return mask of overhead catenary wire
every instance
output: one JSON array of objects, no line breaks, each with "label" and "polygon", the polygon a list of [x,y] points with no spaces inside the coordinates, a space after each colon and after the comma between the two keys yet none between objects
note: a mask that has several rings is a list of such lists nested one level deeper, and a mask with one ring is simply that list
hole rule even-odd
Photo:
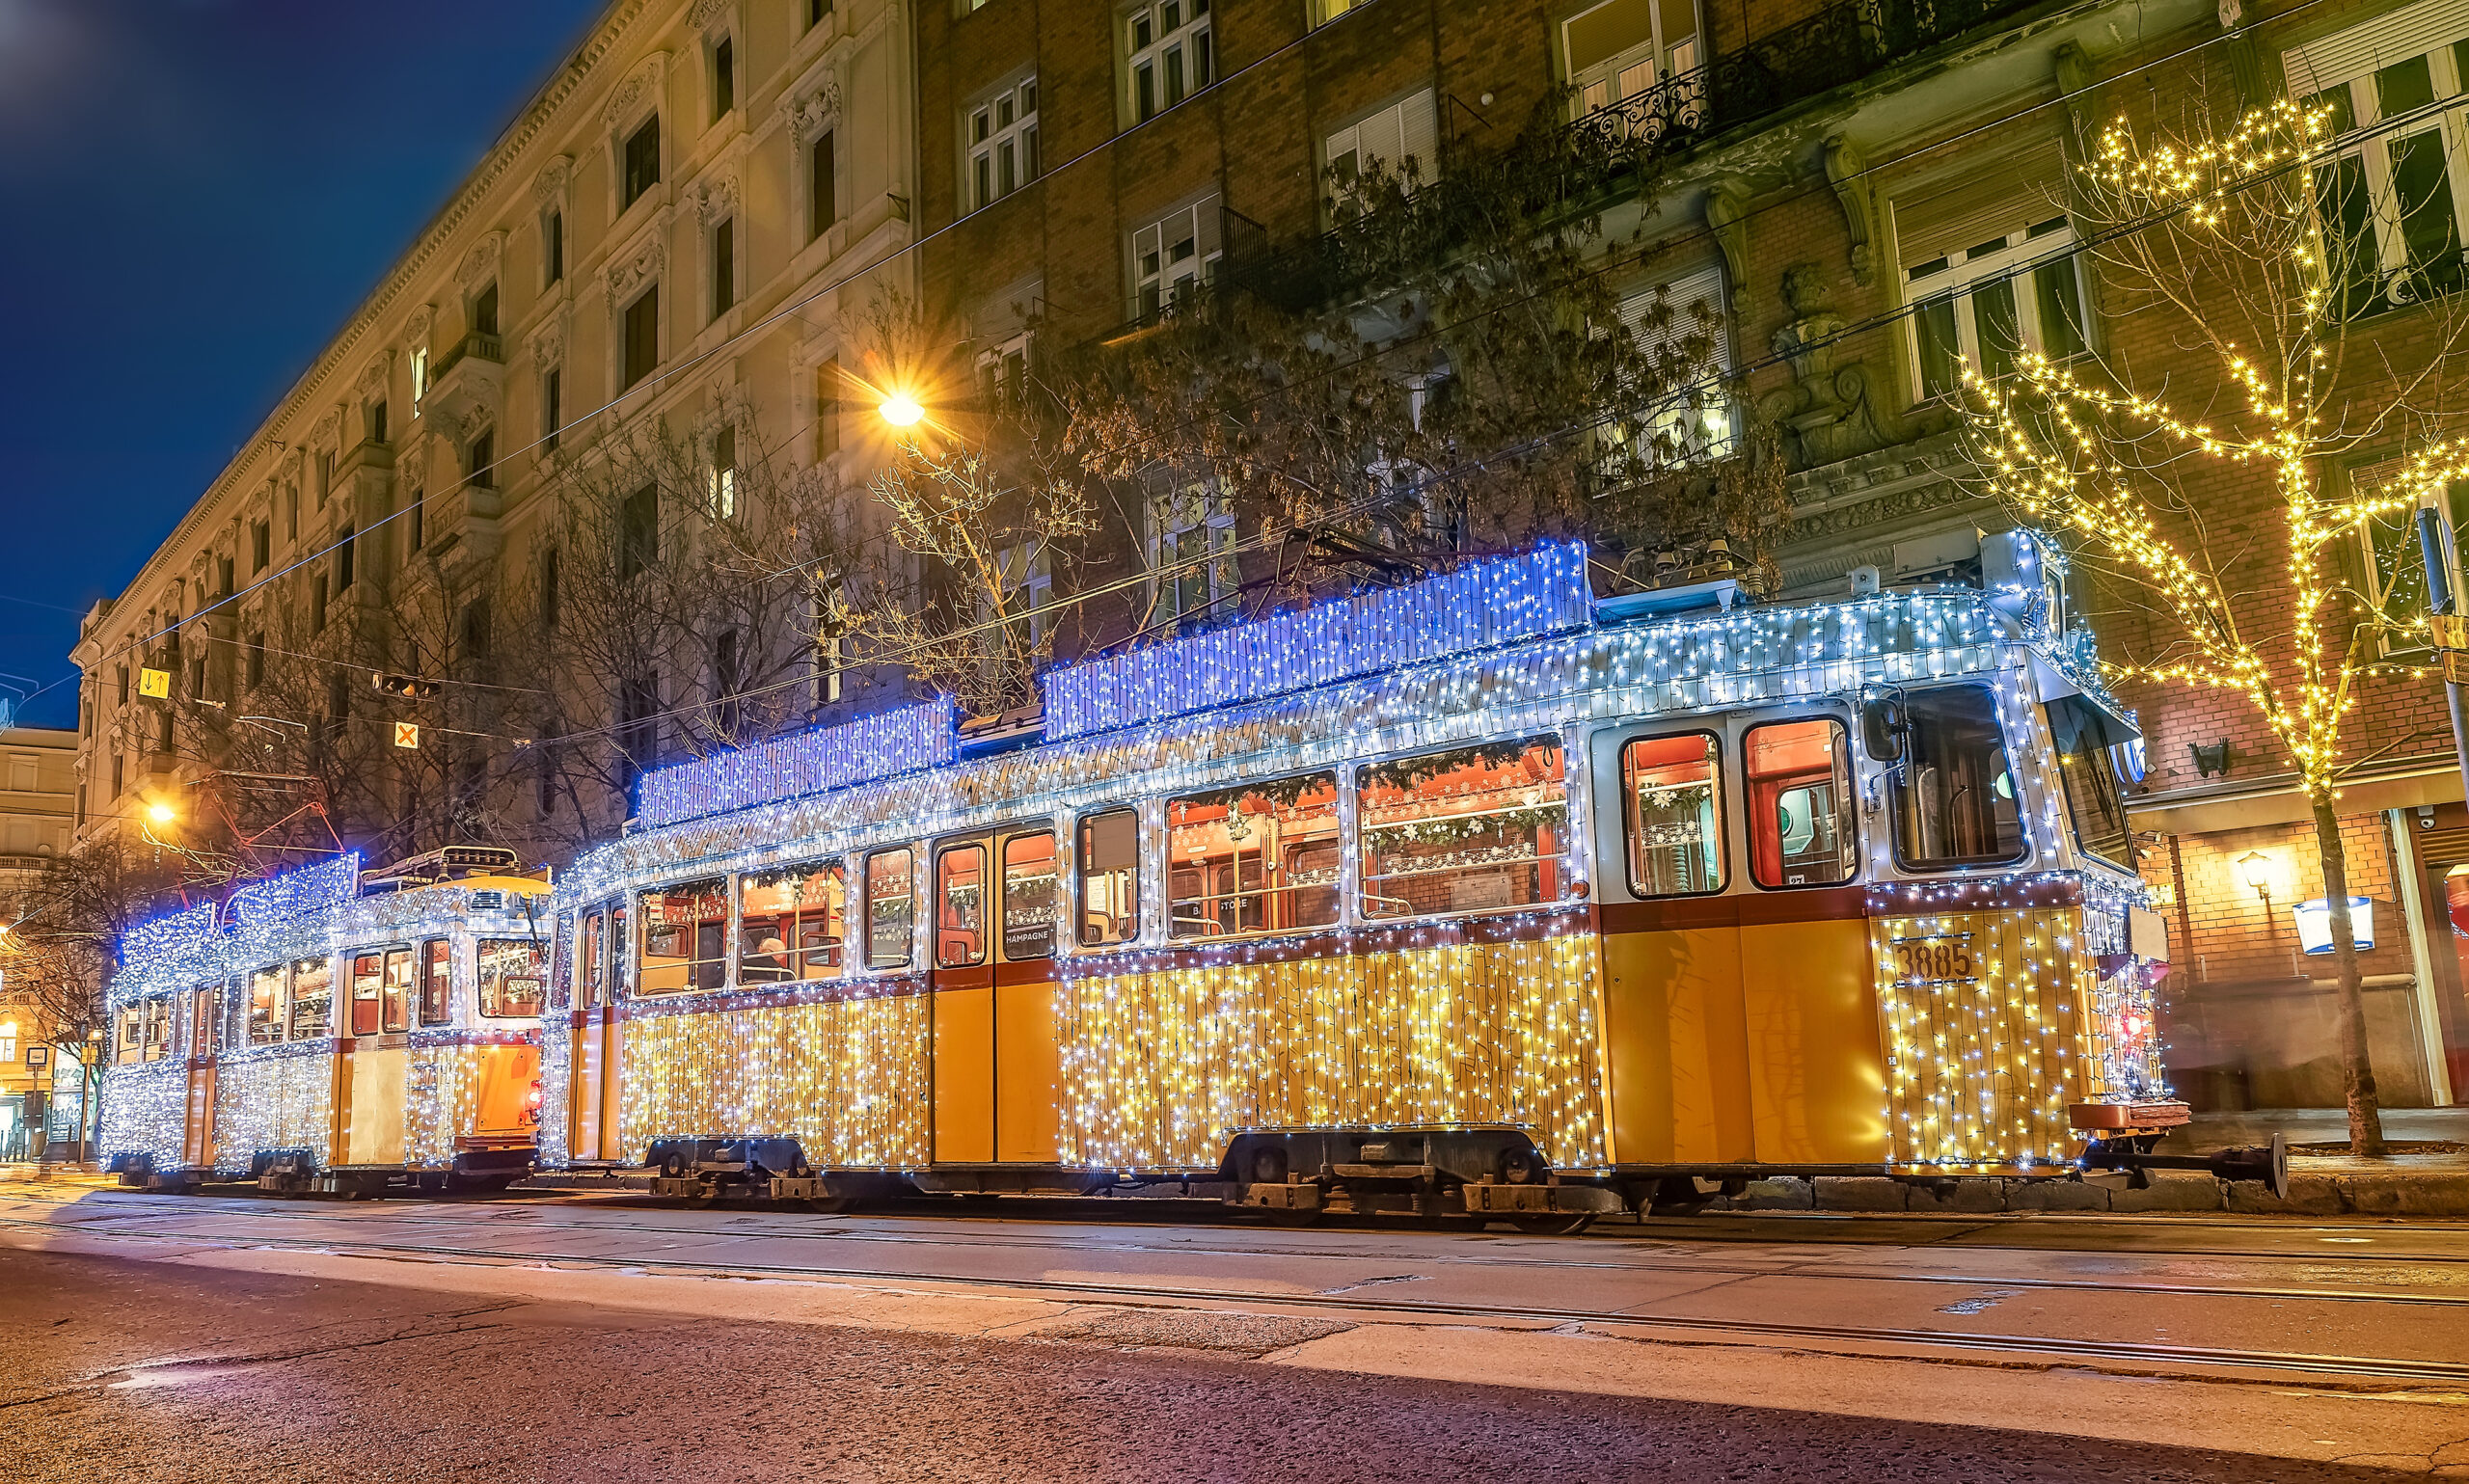
[{"label": "overhead catenary wire", "polygon": [[[558,445],[566,436],[610,414],[630,400],[649,400],[662,386],[733,351],[740,342],[767,331],[823,299],[958,229],[976,213],[957,214],[951,221],[800,294],[721,338],[652,372],[609,399],[526,444],[507,449],[500,461]],[[2223,32],[2135,65],[2121,73],[2051,98],[2039,100],[1867,165],[1844,177],[1847,181],[1896,169],[1925,154],[1951,148],[2049,107],[2063,107],[2081,94],[2172,64],[2237,35]],[[98,657],[98,661],[136,653],[183,627],[328,558],[346,546],[391,525],[418,506],[408,506],[378,518],[342,539],[304,553],[184,617],[176,617],[146,634],[135,635]],[[1169,566],[1151,568],[1121,583],[1057,600],[1021,614],[1010,614],[942,636],[940,643],[1050,611],[1224,557],[1224,551]],[[1586,276],[1597,277],[1630,267],[1647,256],[1664,256],[1678,247],[1714,237],[1710,227],[1656,240],[1626,258],[1614,255]],[[1105,153],[1134,133],[1177,111],[1171,108],[1110,136],[1041,173],[1038,180],[1048,180]],[[1626,410],[1604,415],[1506,449],[1460,461],[1460,467],[1527,452],[1561,437],[1593,429],[1625,415]],[[1306,45],[1316,33],[1306,32],[1221,77],[1211,88],[1190,95],[1181,107]],[[1799,352],[1837,344],[1853,336],[1899,323],[1917,308],[1909,304],[1854,323]],[[2401,127],[2446,109],[2450,101],[2444,99],[2347,135],[2321,152],[2340,153],[2361,137]],[[1687,395],[1789,360],[1778,353],[1757,358],[1723,374],[1665,391],[1667,396]],[[1783,207],[1817,192],[1817,182],[1792,188],[1744,211],[1743,222]],[[1398,346],[1422,342],[1441,333],[1438,326],[1426,326],[1381,346],[1379,354],[1393,353]],[[2069,256],[2092,244],[2078,243],[2059,253],[2013,267],[2005,277],[2023,274],[2056,256]],[[1339,374],[1367,358],[1357,358],[1318,369],[1295,385]],[[82,676],[82,668],[27,692],[21,704]],[[638,720],[656,720],[694,711],[732,697],[716,697],[694,706],[669,709]],[[448,495],[471,488],[483,472],[477,471],[445,486],[438,494]],[[370,666],[337,659],[305,657],[315,662],[358,671]],[[738,694],[752,695],[806,682],[799,677]],[[1344,519],[1374,502],[1323,514],[1318,520]],[[2302,0],[2278,19],[2320,6],[2325,0]],[[435,676],[439,684],[476,688],[480,683]],[[1490,308],[1485,313],[1506,312],[1529,298]],[[1442,471],[1416,487],[1445,480],[1454,471]],[[623,729],[614,724],[574,736],[599,735]],[[1262,402],[1288,394],[1288,388],[1264,393]],[[1262,535],[1293,535],[1299,526]],[[911,655],[926,646],[918,644],[901,652]],[[878,662],[890,662],[898,657],[882,656]],[[1836,182],[1826,181],[1826,190],[1837,190]]]}]

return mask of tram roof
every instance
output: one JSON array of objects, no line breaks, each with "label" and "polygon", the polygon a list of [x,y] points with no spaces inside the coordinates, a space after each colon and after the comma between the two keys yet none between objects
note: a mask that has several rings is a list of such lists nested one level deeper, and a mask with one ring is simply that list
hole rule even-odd
[{"label": "tram roof", "polygon": [[1424,661],[1344,680],[831,789],[639,829],[583,857],[560,888],[569,901],[721,869],[761,869],[888,841],[954,831],[1056,810],[1080,810],[1162,793],[1178,793],[1598,719],[1679,715],[1856,691],[1863,686],[1976,674],[2011,664],[2007,647],[2024,642],[2064,663],[2052,646],[2010,624],[1977,589],[1902,590],[1865,599],[1607,623]]}]

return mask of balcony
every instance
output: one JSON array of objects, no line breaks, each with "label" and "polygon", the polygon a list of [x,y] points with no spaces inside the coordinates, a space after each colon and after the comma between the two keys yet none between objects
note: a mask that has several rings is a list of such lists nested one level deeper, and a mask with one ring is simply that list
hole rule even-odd
[{"label": "balcony", "polygon": [[493,418],[502,404],[504,371],[502,336],[475,332],[438,353],[430,371],[428,389],[417,406],[420,417],[442,418],[446,424],[460,426],[475,410]]},{"label": "balcony", "polygon": [[[2065,9],[2051,0],[1841,0],[1794,25],[1568,123],[1546,157],[1515,160],[1517,186],[1533,204],[1582,213],[1615,198],[1655,166],[1792,108],[1922,57],[1964,36],[2032,12]],[[1287,249],[1238,254],[1230,234],[1224,270],[1213,280],[1292,311],[1362,298],[1401,258],[1460,246],[1470,211],[1455,198],[1465,187],[1443,169],[1402,202],[1362,215]]]}]

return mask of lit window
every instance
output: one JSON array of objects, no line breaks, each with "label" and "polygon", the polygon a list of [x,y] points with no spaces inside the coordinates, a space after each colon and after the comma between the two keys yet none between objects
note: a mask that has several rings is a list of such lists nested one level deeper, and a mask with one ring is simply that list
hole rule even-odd
[{"label": "lit window", "polygon": [[1622,783],[1631,891],[1641,899],[1707,894],[1723,891],[1726,878],[1721,744],[1711,734],[1693,733],[1631,741],[1622,752]]},{"label": "lit window", "polygon": [[646,996],[720,988],[726,970],[725,936],[728,915],[728,897],[725,879],[712,878],[641,894],[642,949],[638,990]]},{"label": "lit window", "polygon": [[[531,938],[481,939],[476,944],[478,1012],[485,1017],[522,1019],[535,1017],[541,1012],[545,987],[545,956],[541,945]],[[431,945],[442,950],[444,943]]]},{"label": "lit window", "polygon": [[1078,846],[1079,942],[1090,947],[1128,943],[1138,935],[1139,827],[1136,811],[1125,807],[1085,817],[1079,822]]},{"label": "lit window", "polygon": [[901,849],[873,852],[865,861],[867,922],[867,967],[876,969],[905,967],[910,962],[914,917],[911,850]]},{"label": "lit window", "polygon": [[2324,111],[2337,152],[2317,158],[2312,177],[2343,311],[2349,316],[2419,302],[2469,287],[2462,253],[2460,202],[2469,198],[2469,163],[2463,163],[2463,121],[2455,106],[2469,80],[2469,40],[2459,40],[2456,13],[2441,7],[2411,6],[2287,53],[2283,61],[2292,90],[2306,107]]},{"label": "lit window", "polygon": [[1847,730],[1839,720],[1817,718],[1750,727],[1744,739],[1745,782],[1750,823],[1750,852],[1752,879],[1763,888],[1832,884],[1852,880],[1858,866]]},{"label": "lit window", "polygon": [[1560,901],[1572,886],[1563,750],[1559,738],[1546,736],[1365,766],[1357,770],[1357,814],[1362,868],[1360,912],[1367,919],[1487,911]]},{"label": "lit window", "polygon": [[1604,0],[1561,23],[1569,83],[1577,92],[1576,107],[1580,113],[1589,113],[1642,94],[1662,80],[1690,72],[1697,67],[1697,18],[1693,5],[1644,0]]},{"label": "lit window", "polygon": [[1327,771],[1173,798],[1167,802],[1170,936],[1178,939],[1221,937],[1330,926],[1339,920],[1340,842],[1338,832],[1336,774]]},{"label": "lit window", "polygon": [[1895,208],[1907,301],[1916,305],[1910,317],[1919,395],[1926,400],[1957,393],[1965,363],[1992,380],[2011,372],[2027,349],[2062,361],[2083,353],[2088,343],[2073,226],[2027,188],[2017,188],[2013,171],[2004,171],[1931,199]]},{"label": "lit window", "polygon": [[1204,618],[1219,601],[1234,592],[1237,579],[1234,554],[1234,521],[1230,506],[1212,487],[1194,482],[1156,501],[1152,510],[1152,566],[1155,581],[1153,625],[1178,626]]},{"label": "lit window", "polygon": [[1731,451],[1731,416],[1723,382],[1730,369],[1723,269],[1709,265],[1621,301],[1618,317],[1636,351],[1651,365],[1654,384],[1664,389],[1649,404],[1607,426],[1604,475],[1611,486],[1628,482],[1627,476],[1721,457]]},{"label": "lit window", "polygon": [[739,970],[740,985],[797,980],[811,981],[834,979],[842,973],[847,913],[845,868],[838,860],[791,867],[741,878]]}]

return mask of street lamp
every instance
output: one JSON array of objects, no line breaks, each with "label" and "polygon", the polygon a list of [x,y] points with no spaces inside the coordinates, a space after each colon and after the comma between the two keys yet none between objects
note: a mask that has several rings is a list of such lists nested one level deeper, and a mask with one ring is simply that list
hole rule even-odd
[{"label": "street lamp", "polygon": [[884,420],[892,426],[903,428],[911,427],[923,419],[925,413],[921,405],[906,391],[894,390],[882,403],[879,410]]},{"label": "street lamp", "polygon": [[176,817],[176,813],[173,806],[166,802],[156,801],[147,807],[147,816],[149,821],[158,824],[171,823]]},{"label": "street lamp", "polygon": [[2274,872],[2274,863],[2271,857],[2260,850],[2251,850],[2236,861],[2241,880],[2264,902],[2268,913]]}]

